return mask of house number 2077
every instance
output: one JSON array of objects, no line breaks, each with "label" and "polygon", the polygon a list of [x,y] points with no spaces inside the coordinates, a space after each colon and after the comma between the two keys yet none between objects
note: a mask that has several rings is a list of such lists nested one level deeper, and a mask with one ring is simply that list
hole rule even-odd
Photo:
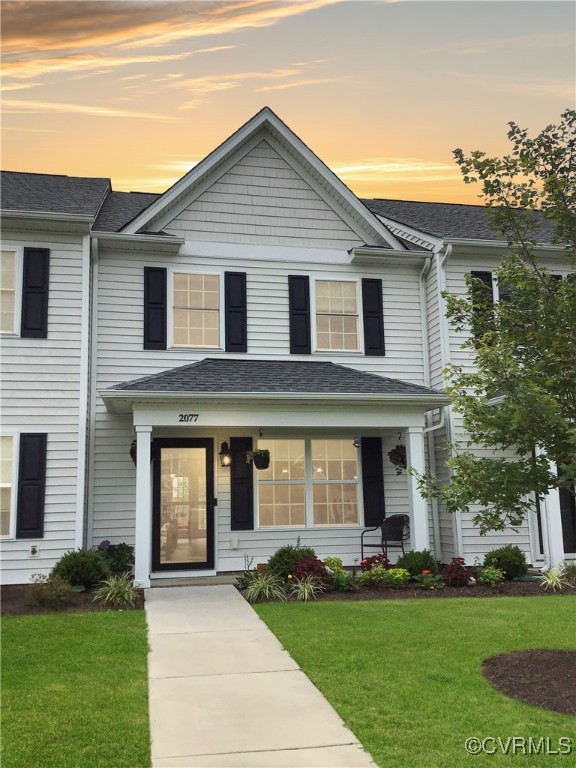
[{"label": "house number 2077", "polygon": [[198,420],[199,414],[195,413],[189,413],[185,414],[179,414],[179,416],[178,421],[187,423],[191,422],[195,422]]}]

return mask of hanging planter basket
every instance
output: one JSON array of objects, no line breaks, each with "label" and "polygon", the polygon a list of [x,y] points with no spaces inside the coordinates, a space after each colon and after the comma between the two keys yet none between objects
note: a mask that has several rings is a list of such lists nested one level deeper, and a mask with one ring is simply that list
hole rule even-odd
[{"label": "hanging planter basket", "polygon": [[[130,457],[136,467],[137,465],[137,441],[135,438],[131,443],[129,451]],[[154,456],[154,444],[152,441],[150,453],[150,459],[152,463]]]},{"label": "hanging planter basket", "polygon": [[268,469],[270,462],[270,454],[269,450],[263,449],[256,449],[258,450],[248,451],[246,455],[246,460],[247,464],[253,463],[257,470],[262,470]]},{"label": "hanging planter basket", "polygon": [[406,446],[400,443],[399,443],[387,454],[390,461],[394,466],[397,475],[401,475],[407,468],[407,461]]}]

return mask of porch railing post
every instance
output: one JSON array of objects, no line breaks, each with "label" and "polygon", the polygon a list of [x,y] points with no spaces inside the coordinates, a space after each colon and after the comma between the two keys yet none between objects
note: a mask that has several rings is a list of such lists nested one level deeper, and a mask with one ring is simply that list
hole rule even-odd
[{"label": "porch railing post", "polygon": [[[408,474],[408,486],[410,505],[411,527],[411,547],[416,550],[430,549],[430,543],[428,517],[428,506],[426,501],[419,493],[415,476]],[[408,427],[407,432],[407,467],[412,467],[420,474],[424,473],[425,469],[424,435],[423,427]]]},{"label": "porch railing post", "polygon": [[150,587],[151,558],[151,532],[152,520],[151,497],[151,440],[152,426],[136,426],[137,454],[136,481],[136,516],[135,539],[135,581],[138,586],[144,588]]}]

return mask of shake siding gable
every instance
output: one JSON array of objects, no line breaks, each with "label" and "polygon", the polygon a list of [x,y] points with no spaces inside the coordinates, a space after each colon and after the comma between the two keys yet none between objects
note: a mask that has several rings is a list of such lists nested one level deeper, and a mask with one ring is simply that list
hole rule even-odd
[{"label": "shake siding gable", "polygon": [[164,226],[164,230],[172,234],[202,241],[229,242],[348,249],[363,242],[310,185],[267,141],[263,140],[217,180],[186,209]]}]

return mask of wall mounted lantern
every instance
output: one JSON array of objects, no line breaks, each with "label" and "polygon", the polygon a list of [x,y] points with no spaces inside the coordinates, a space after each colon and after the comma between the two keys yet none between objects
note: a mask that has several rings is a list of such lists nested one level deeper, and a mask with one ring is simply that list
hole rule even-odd
[{"label": "wall mounted lantern", "polygon": [[223,467],[230,467],[232,462],[232,454],[227,441],[222,442],[219,454],[221,465]]}]

